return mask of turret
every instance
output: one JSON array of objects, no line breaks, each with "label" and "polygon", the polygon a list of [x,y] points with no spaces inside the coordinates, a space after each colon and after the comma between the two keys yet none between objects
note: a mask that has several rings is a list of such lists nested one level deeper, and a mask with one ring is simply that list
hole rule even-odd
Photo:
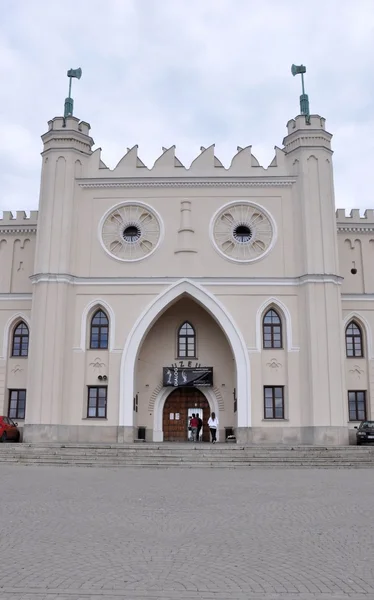
[{"label": "turret", "polygon": [[[297,226],[299,274],[311,278],[300,291],[300,304],[307,343],[302,354],[307,376],[302,382],[301,393],[306,400],[304,407],[304,422],[315,426],[314,443],[346,443],[346,417],[344,407],[344,380],[342,354],[343,343],[339,268],[338,257],[331,142],[332,135],[325,130],[325,119],[318,115],[309,113],[309,100],[302,81],[302,94],[300,98],[300,114],[287,123],[288,134],[283,142],[290,173],[295,175],[296,182],[293,187],[293,210],[294,222]],[[306,70],[302,65],[292,69],[292,74],[304,74]]]},{"label": "turret", "polygon": [[55,118],[48,122],[49,129],[42,137],[44,145],[39,208],[39,227],[37,241],[35,265],[35,273],[69,273],[72,237],[72,227],[76,190],[75,180],[83,175],[87,159],[92,153],[93,140],[89,135],[90,125],[72,116]]},{"label": "turret", "polygon": [[34,281],[32,312],[32,331],[29,355],[33,368],[28,371],[28,399],[29,407],[26,417],[25,440],[40,439],[40,435],[52,435],[49,426],[61,422],[66,381],[64,377],[66,340],[71,336],[71,331],[66,325],[68,318],[68,283],[53,276],[60,274],[69,274],[72,269],[74,218],[77,200],[77,188],[76,179],[84,175],[87,162],[92,153],[93,140],[89,135],[90,125],[72,115],[73,104],[69,90],[69,102],[65,101],[65,117],[57,117],[48,122],[48,130],[42,137],[43,143],[41,184],[34,274],[48,275],[49,280]]},{"label": "turret", "polygon": [[300,115],[287,123],[288,134],[283,141],[287,161],[289,161],[290,171],[298,177],[294,189],[294,209],[298,214],[301,225],[300,235],[301,269],[303,273],[314,274],[338,274],[338,259],[336,233],[335,206],[333,179],[331,140],[332,135],[325,130],[325,119],[317,115]]}]

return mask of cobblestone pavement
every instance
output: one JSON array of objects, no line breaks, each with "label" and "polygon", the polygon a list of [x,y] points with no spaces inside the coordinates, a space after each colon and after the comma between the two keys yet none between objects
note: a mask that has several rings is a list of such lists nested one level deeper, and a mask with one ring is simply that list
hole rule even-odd
[{"label": "cobblestone pavement", "polygon": [[371,470],[265,470],[183,469],[157,470],[27,467],[0,466],[0,600],[323,600],[374,599],[374,548],[373,541],[374,475]]}]

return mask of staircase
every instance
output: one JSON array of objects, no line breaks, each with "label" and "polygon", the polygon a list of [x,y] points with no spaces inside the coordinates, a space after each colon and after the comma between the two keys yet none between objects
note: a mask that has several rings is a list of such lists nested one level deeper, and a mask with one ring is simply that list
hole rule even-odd
[{"label": "staircase", "polygon": [[274,447],[246,446],[235,444],[167,444],[146,443],[129,445],[111,444],[78,444],[74,443],[16,444],[0,444],[0,465],[71,466],[117,468],[121,467],[144,468],[192,468],[196,467],[227,468],[374,468],[374,446],[317,447],[313,446],[278,446]]}]

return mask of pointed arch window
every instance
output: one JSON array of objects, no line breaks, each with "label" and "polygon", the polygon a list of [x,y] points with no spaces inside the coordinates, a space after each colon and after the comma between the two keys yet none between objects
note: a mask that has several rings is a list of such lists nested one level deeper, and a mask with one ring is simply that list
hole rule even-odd
[{"label": "pointed arch window", "polygon": [[98,309],[94,314],[91,320],[90,335],[90,349],[108,349],[109,326],[109,322],[108,318],[106,314],[102,309]]},{"label": "pointed arch window", "polygon": [[181,326],[178,331],[178,358],[196,358],[196,337],[195,330],[189,322],[184,322]]},{"label": "pointed arch window", "polygon": [[263,320],[263,348],[268,349],[279,349],[283,347],[282,338],[282,325],[280,317],[278,313],[272,308],[265,313]]},{"label": "pointed arch window", "polygon": [[346,357],[363,357],[363,348],[362,331],[359,325],[355,321],[351,321],[347,326],[345,335],[346,343]]},{"label": "pointed arch window", "polygon": [[13,332],[12,347],[12,357],[28,357],[29,341],[29,330],[27,325],[22,321],[15,327]]}]

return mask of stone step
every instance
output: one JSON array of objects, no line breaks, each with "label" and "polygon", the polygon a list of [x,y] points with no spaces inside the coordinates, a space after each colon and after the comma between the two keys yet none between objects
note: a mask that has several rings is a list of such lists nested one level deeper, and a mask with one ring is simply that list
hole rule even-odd
[{"label": "stone step", "polygon": [[372,469],[374,465],[370,462],[364,462],[357,465],[353,463],[331,463],[329,462],[318,464],[296,461],[293,463],[273,462],[275,463],[257,462],[259,463],[211,462],[207,461],[196,463],[191,463],[185,462],[181,463],[163,462],[165,461],[149,463],[145,462],[136,465],[131,461],[122,462],[121,464],[115,463],[97,463],[94,461],[58,461],[17,461],[10,464],[20,466],[78,467],[109,468],[179,468],[226,468],[230,469],[251,468],[299,468],[346,469],[353,468]]},{"label": "stone step", "polygon": [[64,452],[68,453],[77,452],[89,452],[97,454],[122,454],[145,455],[157,453],[177,455],[180,454],[209,454],[246,455],[261,454],[265,455],[272,454],[277,455],[288,454],[292,455],[296,454],[315,455],[323,454],[334,455],[350,455],[355,454],[359,455],[368,454],[374,456],[374,447],[363,447],[352,446],[345,448],[336,447],[328,448],[281,448],[247,447],[230,449],[224,446],[210,446],[194,448],[186,448],[157,446],[153,446],[105,447],[65,446],[28,446],[21,444],[1,444],[0,449],[1,453],[11,452],[15,453],[26,452],[46,452],[50,453],[57,452]]},{"label": "stone step", "polygon": [[298,456],[277,456],[271,455],[267,456],[259,455],[237,457],[220,455],[213,456],[209,455],[192,456],[186,455],[157,455],[159,454],[145,456],[123,455],[97,455],[88,453],[82,454],[65,454],[67,453],[56,454],[38,453],[12,454],[2,455],[0,452],[0,462],[7,460],[23,460],[27,459],[38,460],[48,459],[55,460],[79,460],[87,459],[98,462],[112,461],[119,462],[126,460],[131,460],[134,464],[146,461],[156,461],[191,462],[197,462],[208,461],[215,462],[219,461],[240,462],[294,462],[295,460],[312,461],[316,463],[325,461],[336,462],[350,462],[358,464],[364,460],[374,463],[374,458],[367,456],[340,456],[336,455],[328,456],[324,455],[316,456],[296,455]]},{"label": "stone step", "polygon": [[89,456],[50,456],[46,455],[24,456],[22,455],[17,457],[12,456],[1,458],[0,463],[12,462],[29,463],[47,462],[55,464],[62,463],[76,464],[77,463],[92,463],[98,465],[119,465],[130,464],[134,466],[141,466],[144,464],[172,464],[177,466],[183,464],[196,465],[202,463],[214,463],[234,465],[263,464],[280,464],[284,465],[289,464],[312,464],[316,466],[326,464],[343,465],[347,464],[359,466],[364,463],[371,464],[374,468],[374,461],[367,459],[353,460],[352,458],[343,460],[338,458],[334,459],[323,457],[317,459],[310,458],[296,457],[292,459],[288,458],[244,458],[237,460],[232,458],[218,457],[212,459],[208,457],[203,457],[192,459],[189,457],[173,458],[157,457],[125,457],[121,458],[111,457],[104,457],[100,458]]},{"label": "stone step", "polygon": [[152,450],[170,450],[174,452],[187,450],[196,451],[208,450],[213,451],[227,451],[231,452],[246,451],[270,451],[274,452],[293,451],[298,451],[317,452],[321,451],[330,452],[341,451],[339,452],[365,451],[374,453],[374,444],[358,446],[354,445],[348,446],[311,446],[303,445],[299,446],[287,445],[270,446],[262,445],[245,445],[218,443],[214,445],[206,443],[199,444],[183,443],[160,443],[128,444],[107,444],[85,443],[49,443],[48,442],[35,444],[24,443],[18,444],[8,443],[0,445],[0,449],[20,449],[24,448],[37,449],[45,448],[52,449],[81,449],[104,450],[130,450],[134,452],[140,452]]},{"label": "stone step", "polygon": [[150,453],[146,454],[128,453],[106,453],[84,452],[46,452],[42,451],[22,452],[8,452],[4,453],[0,451],[0,460],[7,457],[47,457],[65,457],[69,458],[86,457],[90,457],[98,460],[107,458],[120,459],[144,460],[155,457],[160,459],[183,460],[213,460],[224,459],[237,461],[254,459],[267,460],[292,460],[296,459],[315,460],[323,459],[327,458],[331,460],[355,460],[359,461],[365,459],[374,461],[374,455],[354,453],[347,455],[336,453],[332,454],[322,453],[319,454],[297,453],[290,454],[286,453],[279,454],[267,453],[243,453],[238,455],[221,453],[197,453],[193,454],[189,453]]},{"label": "stone step", "polygon": [[16,465],[75,466],[118,468],[126,467],[141,468],[193,468],[208,467],[231,468],[277,468],[374,468],[374,447],[366,447],[348,446],[344,447],[288,446],[267,447],[230,445],[220,444],[215,445],[203,444],[163,444],[121,445],[77,444],[0,444],[0,464]]},{"label": "stone step", "polygon": [[4,460],[41,460],[45,459],[52,460],[90,460],[98,462],[102,462],[109,461],[114,462],[131,461],[135,463],[147,461],[168,461],[177,463],[180,462],[203,462],[207,461],[214,462],[235,462],[237,463],[250,461],[255,462],[290,462],[301,461],[308,462],[312,461],[316,463],[325,461],[334,462],[347,462],[358,463],[365,461],[374,463],[372,459],[368,457],[330,457],[325,456],[315,457],[299,456],[291,457],[287,456],[281,457],[270,456],[266,457],[260,456],[253,456],[251,457],[245,456],[238,458],[223,456],[214,456],[216,457],[206,456],[195,457],[187,456],[149,456],[145,457],[135,456],[103,456],[99,457],[88,454],[80,454],[72,455],[60,454],[56,455],[42,454],[21,454],[17,456],[12,455],[0,457],[0,462]]},{"label": "stone step", "polygon": [[119,460],[129,459],[134,460],[147,460],[153,458],[167,460],[189,460],[193,461],[204,460],[230,460],[234,461],[249,460],[288,460],[292,461],[296,459],[313,460],[347,460],[360,461],[364,459],[374,461],[374,457],[366,454],[353,454],[348,455],[334,454],[310,454],[304,453],[282,454],[266,454],[258,453],[237,455],[220,453],[178,453],[174,454],[170,453],[151,453],[146,455],[142,455],[135,453],[119,453],[111,454],[88,452],[49,452],[41,451],[10,453],[11,452],[3,453],[0,450],[0,460],[4,459],[8,457],[13,457],[17,459],[29,457],[39,458],[46,457],[57,458],[62,457],[70,459],[89,457],[96,460],[104,460],[108,459]]}]

